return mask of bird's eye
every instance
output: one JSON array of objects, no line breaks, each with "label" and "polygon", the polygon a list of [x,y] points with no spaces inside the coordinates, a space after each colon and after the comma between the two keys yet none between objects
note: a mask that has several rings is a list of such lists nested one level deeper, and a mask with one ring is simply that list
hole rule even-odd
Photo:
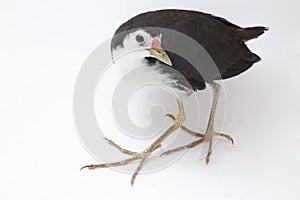
[{"label": "bird's eye", "polygon": [[136,40],[139,44],[140,43],[144,42],[144,37],[140,35],[138,35],[136,36]]}]

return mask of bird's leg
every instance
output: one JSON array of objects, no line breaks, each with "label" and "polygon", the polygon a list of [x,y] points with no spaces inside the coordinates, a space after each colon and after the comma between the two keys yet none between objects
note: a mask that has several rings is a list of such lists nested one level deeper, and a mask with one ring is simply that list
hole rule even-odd
[{"label": "bird's leg", "polygon": [[[205,134],[198,133],[190,130],[184,126],[182,124],[181,129],[183,130],[194,136],[202,138],[188,144],[165,152],[161,155],[166,155],[180,151],[190,148],[192,148],[206,141],[210,142],[209,143],[209,147],[208,152],[206,158],[206,163],[208,164],[212,150],[212,140],[214,136],[217,136],[224,137],[228,140],[233,144],[234,143],[233,139],[229,135],[222,133],[215,132],[214,127],[214,122],[217,105],[219,96],[220,96],[220,85],[217,83],[213,82],[209,84],[212,88],[213,92],[213,100],[209,119],[207,128]],[[174,120],[174,116],[170,114],[166,115]]]},{"label": "bird's leg", "polygon": [[177,99],[178,109],[178,113],[175,119],[175,116],[174,119],[174,124],[171,126],[161,135],[149,146],[143,151],[140,153],[126,150],[121,147],[115,143],[111,140],[106,139],[110,145],[114,146],[116,149],[124,153],[133,156],[130,158],[126,159],[116,162],[97,164],[87,165],[81,168],[82,169],[86,168],[91,169],[101,168],[105,168],[117,166],[122,166],[130,163],[137,160],[140,160],[138,166],[134,172],[131,179],[131,183],[133,186],[136,177],[141,170],[143,166],[145,161],[156,149],[160,147],[162,142],[169,136],[177,129],[181,126],[184,120],[184,112],[182,103],[178,100]]},{"label": "bird's leg", "polygon": [[210,156],[212,152],[212,141],[214,136],[219,136],[224,137],[232,142],[232,144],[234,143],[233,139],[229,135],[221,133],[217,133],[214,129],[214,123],[215,117],[218,101],[218,99],[220,95],[220,85],[217,83],[213,82],[209,84],[212,88],[213,92],[213,100],[209,119],[208,124],[205,135],[205,141],[208,141],[209,143],[209,147],[208,152],[206,158],[206,164],[208,164],[210,159]]}]

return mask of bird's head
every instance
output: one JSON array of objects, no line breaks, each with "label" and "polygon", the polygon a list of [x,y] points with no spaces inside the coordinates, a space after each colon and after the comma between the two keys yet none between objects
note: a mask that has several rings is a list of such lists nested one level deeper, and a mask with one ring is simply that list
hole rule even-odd
[{"label": "bird's head", "polygon": [[127,55],[125,54],[130,53],[135,51],[138,52],[136,59],[141,59],[143,60],[147,58],[153,58],[172,67],[172,63],[169,57],[165,51],[161,46],[162,35],[160,34],[153,35],[143,29],[138,29],[133,31],[127,31],[115,34],[112,40],[111,46],[112,56],[114,60],[121,56]]}]

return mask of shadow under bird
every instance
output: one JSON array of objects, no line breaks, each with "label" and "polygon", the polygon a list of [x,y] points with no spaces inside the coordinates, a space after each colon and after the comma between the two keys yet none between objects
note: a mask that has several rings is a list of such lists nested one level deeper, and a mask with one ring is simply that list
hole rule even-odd
[{"label": "shadow under bird", "polygon": [[[122,67],[130,69],[132,63],[144,65],[145,73],[156,73],[160,83],[169,86],[177,97],[178,111],[178,115],[167,114],[175,122],[151,144],[143,152],[135,152],[124,149],[111,140],[106,139],[110,144],[120,151],[131,156],[130,158],[112,163],[94,164],[81,167],[90,169],[101,168],[125,165],[134,161],[140,161],[132,176],[131,183],[133,185],[136,177],[142,168],[146,159],[158,148],[162,145],[162,142],[176,130],[179,128],[192,135],[199,138],[195,141],[174,149],[169,150],[163,153],[165,155],[169,154],[193,147],[205,142],[209,142],[209,148],[206,157],[206,163],[209,162],[212,151],[212,141],[214,136],[219,136],[225,138],[233,143],[233,139],[229,135],[215,131],[214,126],[214,121],[218,100],[220,93],[220,85],[215,81],[234,77],[248,70],[255,63],[261,60],[259,56],[251,52],[247,47],[245,43],[249,40],[256,38],[265,32],[268,28],[262,26],[243,28],[232,23],[223,18],[197,11],[170,9],[166,10],[160,10],[143,13],[131,18],[117,29],[111,43],[111,48],[113,59],[130,51],[138,49],[139,51],[135,55],[133,63],[128,62]],[[208,124],[205,133],[203,134],[190,130],[183,125],[185,118],[182,100],[195,92],[206,89],[206,85],[211,86],[213,93],[213,97]]]}]

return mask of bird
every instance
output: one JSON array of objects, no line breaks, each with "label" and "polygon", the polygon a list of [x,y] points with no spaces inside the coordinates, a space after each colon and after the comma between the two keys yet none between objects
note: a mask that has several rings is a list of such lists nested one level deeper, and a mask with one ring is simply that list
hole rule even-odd
[{"label": "bird", "polygon": [[[154,73],[160,83],[169,86],[176,95],[178,110],[177,115],[167,114],[175,123],[166,130],[151,144],[141,152],[135,152],[127,150],[118,145],[111,140],[107,139],[108,143],[120,151],[131,156],[130,158],[116,162],[87,165],[80,169],[86,168],[90,169],[111,167],[129,164],[134,161],[140,161],[131,179],[131,185],[133,185],[138,174],[141,170],[147,158],[157,149],[161,146],[163,141],[179,128],[194,136],[199,138],[195,141],[180,147],[166,151],[162,155],[166,155],[186,149],[192,148],[205,142],[210,143],[206,157],[206,164],[209,163],[212,150],[212,141],[215,136],[219,136],[225,138],[233,143],[232,137],[226,134],[215,131],[214,126],[214,122],[218,100],[220,93],[220,84],[216,81],[232,78],[246,71],[262,59],[259,56],[249,50],[245,43],[262,35],[268,28],[264,26],[257,26],[244,28],[230,22],[224,18],[215,15],[194,10],[172,9],[163,9],[141,13],[131,18],[119,26],[115,32],[111,42],[111,55],[115,59],[131,51],[139,50],[137,54],[132,53],[135,64],[143,64],[145,76],[149,73]],[[207,128],[204,134],[191,130],[184,126],[185,116],[183,105],[183,100],[192,94],[205,89],[208,86],[212,87],[213,96]],[[131,64],[128,63],[122,67],[129,69]]]}]

